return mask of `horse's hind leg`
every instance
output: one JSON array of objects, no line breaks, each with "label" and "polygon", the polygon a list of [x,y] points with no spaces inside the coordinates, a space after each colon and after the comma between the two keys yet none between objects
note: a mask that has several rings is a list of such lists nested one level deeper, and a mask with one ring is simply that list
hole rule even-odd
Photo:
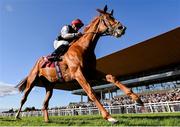
[{"label": "horse's hind leg", "polygon": [[34,86],[34,83],[36,79],[37,75],[39,71],[39,64],[42,60],[44,58],[42,58],[38,60],[33,68],[30,73],[28,77],[27,78],[27,83],[22,84],[24,87],[25,85],[25,90],[23,98],[22,98],[20,107],[15,117],[16,119],[19,118],[19,115],[21,111],[22,107],[26,101],[27,99],[27,97]]},{"label": "horse's hind leg", "polygon": [[116,79],[115,77],[109,74],[107,75],[106,76],[106,80],[114,84],[118,87],[127,95],[131,97],[133,101],[134,101],[139,105],[143,106],[143,103],[137,94],[136,95],[133,91],[122,84],[117,80]]},{"label": "horse's hind leg", "polygon": [[42,111],[44,115],[44,120],[45,122],[49,122],[48,109],[49,101],[52,96],[53,92],[54,85],[52,84],[48,85],[50,86],[45,86],[46,91],[46,95],[43,105]]},{"label": "horse's hind leg", "polygon": [[119,121],[113,118],[112,117],[106,110],[102,105],[98,99],[97,98],[94,91],[91,87],[89,83],[87,81],[82,73],[81,69],[78,69],[75,73],[75,78],[87,94],[89,98],[93,101],[101,112],[101,113],[103,117],[103,118],[113,123],[114,123],[118,122]]},{"label": "horse's hind leg", "polygon": [[23,97],[21,101],[20,108],[19,108],[17,113],[15,117],[16,119],[20,119],[20,117],[19,116],[22,108],[27,99],[28,96],[34,85],[29,86],[31,87],[26,87],[26,89],[25,89]]}]

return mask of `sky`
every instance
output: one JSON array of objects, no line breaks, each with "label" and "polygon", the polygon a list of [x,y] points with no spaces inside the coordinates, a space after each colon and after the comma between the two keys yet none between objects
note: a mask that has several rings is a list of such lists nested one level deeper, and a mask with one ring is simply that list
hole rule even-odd
[{"label": "sky", "polygon": [[[127,27],[125,35],[120,38],[108,37],[101,37],[95,49],[95,53],[98,59],[99,58],[128,47],[166,32],[179,27],[180,23],[180,0],[138,0],[134,1],[130,0],[0,0],[0,108],[18,108],[20,104],[20,101],[23,95],[22,93],[18,93],[14,86],[28,74],[39,57],[50,54],[53,50],[53,41],[57,36],[62,26],[69,24],[74,19],[79,18],[84,22],[85,26],[96,16],[98,15],[97,8],[102,9],[107,3],[109,10],[114,9],[114,17],[124,25]],[[80,96],[72,95],[71,92],[59,90],[55,90],[50,101],[49,107],[64,106],[68,105],[71,102],[80,102]],[[30,107],[34,106],[37,108],[41,108],[45,95],[45,89],[36,87],[32,90],[24,107]]]}]

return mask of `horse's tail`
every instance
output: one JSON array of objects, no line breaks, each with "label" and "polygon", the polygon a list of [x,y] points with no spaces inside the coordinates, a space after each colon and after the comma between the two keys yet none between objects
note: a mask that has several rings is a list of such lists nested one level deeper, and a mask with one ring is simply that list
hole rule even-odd
[{"label": "horse's tail", "polygon": [[28,76],[22,80],[21,79],[20,83],[15,87],[18,88],[19,91],[22,92],[27,88],[33,87],[30,85],[32,85],[36,78],[38,74],[39,70],[39,65],[43,59],[43,57],[41,57],[36,63],[35,65]]},{"label": "horse's tail", "polygon": [[25,90],[27,83],[27,78],[29,77],[27,77],[25,78],[19,82],[20,83],[16,86],[14,87],[18,88],[19,91],[22,92]]}]

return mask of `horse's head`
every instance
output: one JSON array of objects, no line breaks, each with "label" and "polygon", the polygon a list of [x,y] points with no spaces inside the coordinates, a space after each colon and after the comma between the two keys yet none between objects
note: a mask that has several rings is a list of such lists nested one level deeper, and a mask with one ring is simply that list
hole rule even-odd
[{"label": "horse's head", "polygon": [[113,17],[113,9],[109,14],[107,11],[107,4],[104,8],[104,10],[97,9],[97,10],[100,14],[99,18],[100,18],[99,30],[98,32],[102,34],[116,36],[114,37],[119,37],[125,33],[126,27],[124,26],[118,21]]}]

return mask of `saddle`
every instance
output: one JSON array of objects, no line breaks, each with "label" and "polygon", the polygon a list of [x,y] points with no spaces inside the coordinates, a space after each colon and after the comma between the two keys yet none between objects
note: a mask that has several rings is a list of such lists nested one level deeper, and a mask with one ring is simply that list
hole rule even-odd
[{"label": "saddle", "polygon": [[59,61],[50,61],[48,58],[48,56],[43,56],[43,63],[42,63],[39,76],[43,76],[47,78],[50,82],[57,82],[55,81],[63,82],[64,80],[62,74],[62,72],[60,66]]}]

